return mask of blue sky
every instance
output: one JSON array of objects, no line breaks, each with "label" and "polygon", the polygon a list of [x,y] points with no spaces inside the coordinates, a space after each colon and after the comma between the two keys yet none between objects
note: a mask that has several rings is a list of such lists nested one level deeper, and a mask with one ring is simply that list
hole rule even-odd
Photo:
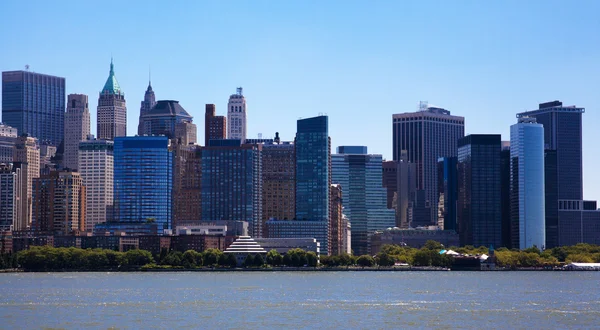
[{"label": "blue sky", "polygon": [[314,1],[88,1],[4,1],[0,3],[0,71],[20,70],[28,63],[33,71],[67,77],[67,93],[89,94],[94,134],[97,97],[107,77],[111,53],[114,58],[117,78],[126,95],[128,107],[128,134],[135,134],[140,104],[148,81],[148,67],[152,66],[152,83],[158,99],[175,99],[195,117],[202,144],[204,103],[215,103],[219,114],[224,115],[228,96],[242,85],[248,104],[248,137],[271,136],[278,130],[284,139],[293,139],[296,119],[328,113],[333,145],[367,145],[370,151],[391,159],[391,114],[416,110],[421,99],[448,109],[454,114],[466,116],[466,133],[501,133],[507,141],[510,124],[515,123],[515,113],[536,108],[538,103],[557,99],[586,108],[584,119],[584,186],[586,199],[600,199],[600,172],[592,170],[600,161],[595,145],[600,135],[594,124],[600,122],[600,25],[598,1]]}]

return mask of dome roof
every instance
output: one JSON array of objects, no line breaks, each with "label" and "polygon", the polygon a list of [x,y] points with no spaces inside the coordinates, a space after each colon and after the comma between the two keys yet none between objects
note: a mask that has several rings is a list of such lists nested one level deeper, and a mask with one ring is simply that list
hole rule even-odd
[{"label": "dome roof", "polygon": [[159,100],[156,104],[151,110],[144,114],[144,116],[171,116],[186,117],[192,119],[188,112],[181,106],[180,106],[178,101],[172,100]]}]

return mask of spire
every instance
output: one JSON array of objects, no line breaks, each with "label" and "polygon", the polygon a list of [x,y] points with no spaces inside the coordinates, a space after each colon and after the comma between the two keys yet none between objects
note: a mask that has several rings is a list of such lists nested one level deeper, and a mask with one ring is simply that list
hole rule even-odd
[{"label": "spire", "polygon": [[111,55],[111,59],[109,76],[101,92],[101,94],[105,94],[104,93],[120,95],[122,94],[120,87],[116,79],[114,72],[114,68],[113,59]]},{"label": "spire", "polygon": [[114,69],[113,58],[111,55],[110,71],[110,75],[114,75]]}]

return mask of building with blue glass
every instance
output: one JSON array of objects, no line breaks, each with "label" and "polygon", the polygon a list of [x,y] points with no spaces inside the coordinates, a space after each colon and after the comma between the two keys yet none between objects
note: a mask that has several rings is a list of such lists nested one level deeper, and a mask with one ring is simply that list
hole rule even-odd
[{"label": "building with blue glass", "polygon": [[66,98],[65,89],[65,78],[26,71],[9,71],[2,73],[2,121],[18,130],[19,135],[27,134],[36,138],[41,142],[55,146],[59,146],[63,140],[64,132],[65,102]]},{"label": "building with blue glass", "polygon": [[543,250],[546,244],[545,233],[545,184],[544,161],[544,129],[542,125],[536,122],[535,118],[525,117],[520,117],[517,124],[512,125],[510,131],[510,153],[511,159],[510,168],[511,220],[511,242],[512,248],[524,249],[535,246]]},{"label": "building with blue glass", "polygon": [[159,233],[164,229],[171,229],[172,195],[172,154],[168,137],[163,136],[146,136],[142,137],[117,137],[114,141],[114,222],[132,224],[148,223],[157,224]]},{"label": "building with blue glass", "polygon": [[343,212],[347,217],[352,226],[351,245],[356,255],[370,254],[370,236],[376,231],[394,227],[396,222],[394,209],[387,209],[387,192],[382,183],[382,155],[368,154],[366,146],[339,146],[338,153],[331,156],[332,162],[332,183],[342,185]]},{"label": "building with blue glass", "polygon": [[485,246],[502,247],[501,169],[501,136],[494,134],[472,134],[458,140],[458,230],[461,245]]},{"label": "building with blue glass", "polygon": [[193,117],[180,105],[178,101],[170,100],[159,100],[151,109],[143,112],[140,116],[139,131],[140,135],[164,135],[170,138],[175,138],[176,125],[180,123],[191,122]]},{"label": "building with blue glass", "polygon": [[457,157],[443,157],[438,159],[438,227],[446,230],[458,231],[457,214],[458,192],[457,169]]},{"label": "building with blue glass", "polygon": [[224,139],[222,140],[210,140],[210,145],[202,149],[202,174],[201,185],[202,221],[231,220],[249,222],[249,235],[256,237],[262,237],[262,145],[241,144],[241,139]]}]

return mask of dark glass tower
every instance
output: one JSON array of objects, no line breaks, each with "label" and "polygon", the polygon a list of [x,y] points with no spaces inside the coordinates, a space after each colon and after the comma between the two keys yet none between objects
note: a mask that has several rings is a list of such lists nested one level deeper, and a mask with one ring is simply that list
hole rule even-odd
[{"label": "dark glass tower", "polygon": [[457,185],[457,157],[445,157],[438,160],[438,223],[443,226],[443,230],[458,230],[457,215],[458,190]]},{"label": "dark glass tower", "polygon": [[151,83],[149,80],[149,84],[146,91],[144,96],[144,100],[141,102],[140,113],[138,128],[138,135],[144,135],[144,128],[142,124],[142,119],[143,115],[149,112],[156,104],[155,94],[152,88]]},{"label": "dark glass tower", "polygon": [[65,78],[58,77],[26,71],[10,71],[2,73],[2,121],[18,130],[18,135],[27,134],[38,139],[40,143],[45,142],[58,147],[64,139],[65,93]]},{"label": "dark glass tower", "polygon": [[162,100],[157,102],[153,108],[143,113],[140,118],[139,128],[141,128],[141,135],[164,135],[170,138],[174,138],[176,124],[184,122],[192,122],[192,116],[180,105],[178,101],[170,100]]},{"label": "dark glass tower", "polygon": [[501,228],[502,213],[501,208],[501,165],[500,161],[501,135],[468,135],[458,141],[458,230],[461,245],[490,246],[498,247],[502,245]]}]

